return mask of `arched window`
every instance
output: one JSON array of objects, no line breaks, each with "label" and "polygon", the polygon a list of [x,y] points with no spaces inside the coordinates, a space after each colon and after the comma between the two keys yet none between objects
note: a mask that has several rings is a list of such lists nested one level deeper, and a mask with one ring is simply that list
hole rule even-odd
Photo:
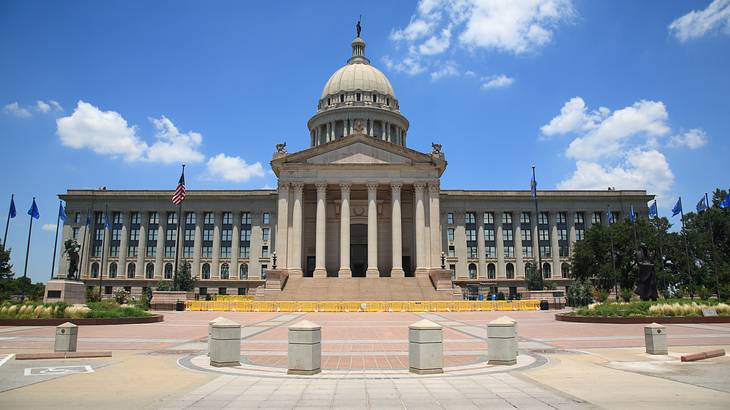
[{"label": "arched window", "polygon": [[223,263],[220,267],[220,278],[223,279],[229,279],[229,266],[227,263]]},{"label": "arched window", "polygon": [[207,262],[202,265],[201,272],[202,279],[210,279],[210,266]]},{"label": "arched window", "polygon": [[569,278],[570,276],[570,265],[567,263],[563,263],[561,266],[561,273],[563,278]]},{"label": "arched window", "polygon": [[154,277],[154,264],[152,263],[148,263],[146,266],[145,270],[145,274],[147,279],[153,279]]},{"label": "arched window", "polygon": [[545,279],[551,278],[551,265],[548,263],[544,263],[543,266],[543,275]]},{"label": "arched window", "polygon": [[108,273],[109,278],[116,278],[117,276],[117,264],[116,262],[112,262],[109,266],[109,275]]},{"label": "arched window", "polygon": [[99,274],[99,265],[97,262],[93,262],[91,266],[91,271],[90,273],[92,278],[97,278]]},{"label": "arched window", "polygon": [[487,266],[487,278],[490,279],[496,279],[496,267],[493,263],[489,263]]},{"label": "arched window", "polygon": [[134,278],[135,276],[135,272],[136,268],[135,263],[129,263],[127,267],[127,278]]},{"label": "arched window", "polygon": [[164,278],[167,279],[172,279],[173,275],[173,264],[171,263],[166,263],[164,266]]},{"label": "arched window", "polygon": [[248,265],[246,264],[241,264],[239,267],[239,279],[248,279]]},{"label": "arched window", "polygon": [[477,277],[477,268],[475,264],[473,263],[468,264],[469,279],[476,279]]},{"label": "arched window", "polygon": [[506,266],[506,278],[509,279],[514,279],[515,277],[515,272],[514,265],[511,263],[507,263]]}]

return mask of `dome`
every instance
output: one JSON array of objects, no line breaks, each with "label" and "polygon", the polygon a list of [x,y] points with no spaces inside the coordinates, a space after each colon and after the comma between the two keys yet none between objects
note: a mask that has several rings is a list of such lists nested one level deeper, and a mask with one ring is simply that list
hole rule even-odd
[{"label": "dome", "polygon": [[336,71],[329,79],[324,87],[321,97],[322,99],[329,95],[338,94],[342,92],[361,91],[370,91],[395,97],[394,91],[388,79],[381,71],[369,64],[363,63],[349,63]]}]

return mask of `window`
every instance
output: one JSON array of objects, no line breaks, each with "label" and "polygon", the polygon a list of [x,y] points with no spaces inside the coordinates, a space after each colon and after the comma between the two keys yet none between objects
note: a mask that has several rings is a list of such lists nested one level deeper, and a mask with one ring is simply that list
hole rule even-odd
[{"label": "window", "polygon": [[270,224],[270,213],[266,212],[264,212],[262,216],[262,223],[263,225],[267,225]]},{"label": "window", "polygon": [[558,234],[558,240],[562,241],[566,241],[568,238],[568,230],[566,229],[559,229],[557,230]]},{"label": "window", "polygon": [[239,279],[248,279],[248,265],[246,264],[241,264],[239,267]]},{"label": "window", "polygon": [[486,212],[485,214],[484,212],[483,223],[486,224],[494,224],[494,214],[491,212]]},{"label": "window", "polygon": [[485,237],[485,241],[494,241],[495,239],[495,232],[494,230],[490,228],[491,229],[485,229],[484,231]]},{"label": "window", "polygon": [[523,256],[525,257],[529,257],[529,258],[533,257],[533,248],[530,246],[526,247],[523,247]]},{"label": "window", "polygon": [[207,295],[208,291],[207,293],[207,287],[200,287],[199,290],[199,294],[202,295]]},{"label": "window", "polygon": [[211,258],[212,256],[212,247],[210,246],[205,246],[201,247],[201,257],[206,258]]},{"label": "window", "polygon": [[76,227],[73,227],[75,228],[72,228],[72,238],[75,240],[77,240],[79,236],[79,232],[80,228]]},{"label": "window", "polygon": [[104,293],[107,295],[111,295],[113,291],[113,287],[111,286],[105,286],[104,289]]},{"label": "window", "polygon": [[104,228],[100,228],[95,230],[95,240],[100,241],[102,241],[104,236]]},{"label": "window", "polygon": [[361,95],[360,93],[356,93],[356,101],[359,101],[357,102],[361,101]]},{"label": "window", "polygon": [[470,246],[468,247],[467,248],[467,257],[470,258],[478,258],[478,248],[475,246]]},{"label": "window", "polygon": [[118,257],[119,255],[119,246],[110,246],[109,251],[109,256],[112,257]]},{"label": "window", "polygon": [[476,222],[476,214],[473,212],[467,212],[465,215],[465,224],[475,224]]},{"label": "window", "polygon": [[477,277],[477,269],[476,264],[472,263],[471,262],[468,266],[468,269],[469,279],[476,279]]},{"label": "window", "polygon": [[262,240],[265,241],[269,241],[270,237],[270,228],[262,228]]},{"label": "window", "polygon": [[496,258],[496,247],[494,246],[485,246],[485,257],[488,258]]},{"label": "window", "polygon": [[514,250],[514,246],[504,246],[504,256],[508,258],[513,258],[515,257]]},{"label": "window", "polygon": [[136,267],[135,263],[129,263],[127,266],[127,278],[134,278],[135,276]]},{"label": "window", "polygon": [[244,225],[250,225],[252,222],[251,216],[250,212],[242,212],[241,217],[241,224]]},{"label": "window", "polygon": [[127,256],[132,257],[137,257],[138,255],[138,247],[135,245],[130,245],[129,247],[128,245]]},{"label": "window", "polygon": [[511,229],[503,229],[503,240],[508,241],[512,241],[513,239],[513,230]]},{"label": "window", "polygon": [[94,257],[100,257],[101,255],[101,245],[94,245],[92,252]]},{"label": "window", "polygon": [[547,212],[540,212],[538,218],[538,224],[543,225],[547,225],[549,222],[549,216]]},{"label": "window", "polygon": [[454,280],[456,279],[456,266],[455,264],[451,264],[449,265],[449,269],[451,272],[451,279]]},{"label": "window", "polygon": [[171,258],[175,256],[175,252],[176,248],[175,246],[165,246],[164,249],[164,256],[167,258]]},{"label": "window", "polygon": [[139,225],[140,223],[140,216],[139,212],[132,212],[130,218],[130,223],[133,224]]},{"label": "window", "polygon": [[81,220],[81,216],[80,212],[76,212],[74,216],[74,222],[77,224],[79,224]]},{"label": "window", "polygon": [[168,212],[167,215],[167,224],[177,224],[177,216],[176,212]]},{"label": "window", "polygon": [[221,240],[224,241],[231,241],[232,239],[232,230],[230,229],[223,229],[222,231]]},{"label": "window", "polygon": [[551,278],[551,265],[548,263],[544,263],[543,266],[543,276],[546,280],[547,279]]},{"label": "window", "polygon": [[184,246],[183,249],[183,257],[186,258],[192,258],[194,255],[194,247],[192,246]]},{"label": "window", "polygon": [[210,212],[206,212],[204,215],[204,224],[208,225],[212,225],[215,223],[214,214]]},{"label": "window", "polygon": [[203,232],[203,241],[211,241],[213,240],[213,236],[214,230],[212,229],[205,229]]},{"label": "window", "polygon": [[269,267],[265,264],[262,264],[261,267],[261,274],[260,274],[262,279],[266,279],[266,271],[268,268]]},{"label": "window", "polygon": [[124,286],[123,288],[125,292],[130,293],[131,293],[131,286]]},{"label": "window", "polygon": [[241,295],[245,295],[247,294],[246,290],[248,289],[246,288],[238,288],[237,291],[238,293],[236,294]]},{"label": "window", "polygon": [[133,228],[130,230],[129,239],[130,240],[135,241],[139,240],[139,228]]},{"label": "window", "polygon": [[251,235],[251,230],[249,229],[242,229],[240,235],[240,240],[243,241],[250,241]]},{"label": "window", "polygon": [[524,241],[530,241],[531,239],[531,231],[529,230],[523,230],[525,229],[521,230],[521,239]]},{"label": "window", "polygon": [[149,215],[149,224],[159,224],[159,214],[156,212],[151,212]]},{"label": "window", "polygon": [[455,257],[455,246],[451,245],[449,246],[448,247],[448,257]]},{"label": "window", "polygon": [[577,241],[582,240],[584,239],[585,233],[584,229],[576,229],[576,239]]},{"label": "window", "polygon": [[448,241],[453,242],[454,240],[455,233],[454,228],[448,228],[447,231],[447,237]]},{"label": "window", "polygon": [[547,257],[551,256],[551,250],[550,246],[541,245],[539,248],[541,257]]},{"label": "window", "polygon": [[539,232],[539,240],[542,241],[549,241],[550,239],[549,234],[549,230],[547,229],[539,229],[538,234]]},{"label": "window", "polygon": [[[201,275],[202,279],[210,279],[210,265],[207,263],[203,263],[201,269]],[[202,292],[202,287],[201,289],[201,294]]]},{"label": "window", "polygon": [[116,278],[117,274],[117,264],[116,262],[112,262],[109,266],[109,272],[108,277],[111,278]]},{"label": "window", "polygon": [[509,279],[514,279],[515,277],[515,272],[514,265],[511,263],[507,263],[506,266],[506,278]]},{"label": "window", "polygon": [[502,223],[505,224],[512,224],[512,214],[508,212],[506,212],[502,214]]},{"label": "window", "polygon": [[574,218],[574,223],[579,224],[580,224],[584,223],[584,214],[581,212],[576,212]]},{"label": "window", "polygon": [[103,217],[103,213],[101,212],[96,212],[95,215],[95,224],[102,224],[104,219]]},{"label": "window", "polygon": [[565,212],[558,212],[556,218],[556,223],[561,224],[565,224],[567,219],[566,214]]},{"label": "window", "polygon": [[447,224],[454,224],[454,214],[452,213],[447,213]]},{"label": "window", "polygon": [[148,246],[146,250],[146,255],[149,257],[155,257],[156,255],[156,246]]},{"label": "window", "polygon": [[220,251],[220,257],[223,258],[230,258],[231,256],[231,247],[229,246],[221,246]]},{"label": "window", "polygon": [[223,215],[222,220],[222,224],[228,225],[232,224],[232,213],[230,212],[224,212]]},{"label": "window", "polygon": [[195,230],[193,229],[186,229],[184,235],[184,240],[187,241],[194,241],[195,237]]},{"label": "window", "polygon": [[492,263],[491,263],[487,265],[487,279],[496,279],[496,266]]},{"label": "window", "polygon": [[177,232],[176,229],[167,229],[166,232],[166,240],[169,241],[175,241]]},{"label": "window", "polygon": [[166,263],[164,266],[164,278],[167,279],[172,279],[173,275],[173,264],[171,263]]},{"label": "window", "polygon": [[111,239],[114,241],[119,241],[121,238],[121,229],[115,229],[117,228],[111,230]]},{"label": "window", "polygon": [[601,212],[594,212],[592,218],[592,224],[600,224],[601,222]]},{"label": "window", "polygon": [[561,274],[563,278],[569,278],[570,276],[570,265],[566,263],[563,263],[561,266]]},{"label": "window", "polygon": [[145,275],[146,279],[153,279],[154,277],[154,264],[152,263],[148,263],[146,266],[145,271]]},{"label": "window", "polygon": [[465,234],[466,232],[466,240],[469,241],[476,241],[477,239],[477,233],[476,229],[466,229]]},{"label": "window", "polygon": [[220,287],[218,290],[218,294],[221,295],[226,295],[227,293],[227,288],[223,287]]},{"label": "window", "polygon": [[528,212],[522,212],[520,216],[520,223],[527,224],[531,223],[530,222],[530,213]]},{"label": "window", "polygon": [[613,211],[612,210],[611,215],[610,223],[614,223],[620,220],[620,212],[614,211]]},{"label": "window", "polygon": [[248,246],[241,246],[240,249],[239,253],[239,257],[243,259],[247,259],[250,258],[250,247]]},{"label": "window", "polygon": [[193,225],[196,224],[196,214],[193,212],[187,212],[185,218],[185,223],[189,225]]},{"label": "window", "polygon": [[97,278],[99,275],[99,265],[97,262],[93,262],[91,266],[91,271],[90,273],[92,278]]},{"label": "window", "polygon": [[262,258],[266,258],[269,257],[269,247],[267,246],[262,246],[261,251],[261,256]]},{"label": "window", "polygon": [[158,237],[158,230],[156,229],[150,229],[148,232],[148,241],[156,241]]},{"label": "window", "polygon": [[120,212],[114,212],[113,215],[113,224],[123,224],[122,215]]}]

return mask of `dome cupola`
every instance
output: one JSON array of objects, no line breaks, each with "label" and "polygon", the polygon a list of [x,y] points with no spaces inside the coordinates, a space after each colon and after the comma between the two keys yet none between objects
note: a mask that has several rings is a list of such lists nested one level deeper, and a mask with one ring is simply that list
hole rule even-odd
[{"label": "dome cupola", "polygon": [[333,73],[324,87],[317,106],[317,113],[307,122],[310,132],[311,146],[316,146],[348,136],[356,132],[356,122],[360,120],[362,132],[372,137],[404,146],[409,122],[399,111],[399,104],[389,80],[381,71],[371,65],[369,60],[365,55],[365,41],[359,35],[352,42],[352,55],[345,65]]}]

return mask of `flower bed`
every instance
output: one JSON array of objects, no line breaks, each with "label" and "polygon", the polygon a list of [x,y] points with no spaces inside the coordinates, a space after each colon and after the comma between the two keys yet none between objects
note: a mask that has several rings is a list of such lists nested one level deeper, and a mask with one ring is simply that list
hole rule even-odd
[{"label": "flower bed", "polygon": [[25,320],[42,319],[89,319],[112,318],[138,318],[152,316],[149,312],[139,307],[131,305],[121,305],[113,301],[103,301],[101,302],[91,302],[86,305],[69,305],[63,302],[49,303],[30,302],[20,303],[5,302],[0,307],[0,319],[21,319]]},{"label": "flower bed", "polygon": [[[707,300],[698,302],[687,300],[676,299],[653,302],[605,303],[595,303],[572,312],[556,315],[556,320],[563,321],[590,323],[649,323],[653,322],[664,323],[730,323],[730,305]],[[714,309],[718,316],[703,316],[703,309]]]}]

